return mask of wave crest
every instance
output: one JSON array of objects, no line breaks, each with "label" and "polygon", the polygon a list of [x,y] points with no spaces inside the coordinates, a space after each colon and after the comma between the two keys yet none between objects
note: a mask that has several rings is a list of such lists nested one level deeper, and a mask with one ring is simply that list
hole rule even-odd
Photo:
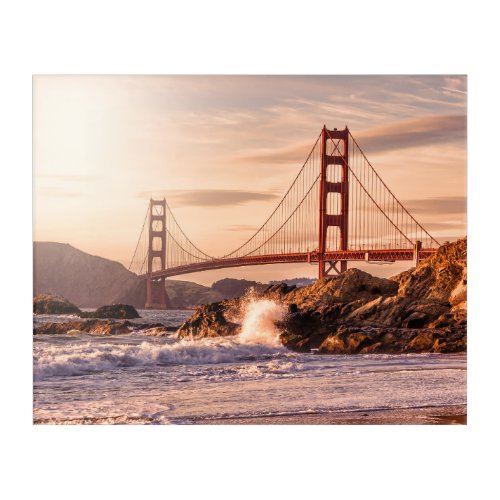
[{"label": "wave crest", "polygon": [[109,370],[125,367],[162,365],[203,364],[229,363],[260,358],[281,352],[286,352],[285,348],[278,348],[272,345],[239,343],[237,339],[224,339],[207,339],[198,341],[184,340],[169,344],[161,344],[146,342],[136,345],[89,342],[62,346],[47,345],[37,345],[34,355],[34,380],[42,380],[48,377],[59,376],[85,375],[94,372]]}]

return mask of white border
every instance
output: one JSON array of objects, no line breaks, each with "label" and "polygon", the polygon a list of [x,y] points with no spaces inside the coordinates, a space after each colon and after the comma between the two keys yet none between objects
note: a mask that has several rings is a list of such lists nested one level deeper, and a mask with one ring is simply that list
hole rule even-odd
[{"label": "white border", "polygon": [[[3,8],[1,37],[3,57],[2,92],[2,290],[2,445],[4,498],[155,498],[158,494],[172,498],[385,498],[490,498],[496,490],[494,461],[487,452],[496,453],[496,341],[497,265],[496,194],[498,163],[496,157],[498,104],[497,17],[488,2],[424,1],[408,4],[394,1],[306,2],[177,2],[68,2],[47,0],[43,2],[12,2]],[[31,75],[42,73],[125,73],[395,74],[469,74],[469,82],[469,332],[469,426],[460,427],[443,426],[413,427],[158,427],[40,427],[31,425],[31,210]]]}]

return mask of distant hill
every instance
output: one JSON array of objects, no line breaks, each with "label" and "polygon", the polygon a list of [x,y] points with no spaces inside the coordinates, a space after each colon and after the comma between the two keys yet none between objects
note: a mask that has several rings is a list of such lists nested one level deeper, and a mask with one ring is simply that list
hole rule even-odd
[{"label": "distant hill", "polygon": [[[94,308],[113,303],[125,303],[140,308],[144,307],[146,293],[145,282],[138,279],[136,275],[128,270],[120,263],[100,257],[91,255],[75,248],[68,244],[52,242],[33,242],[34,266],[34,285],[33,295],[44,294],[60,295],[80,307]],[[167,279],[166,284],[168,299],[167,306],[172,309],[192,308],[200,304],[215,302],[226,298],[225,294],[215,289],[186,281]]]},{"label": "distant hill", "polygon": [[[165,285],[167,296],[167,309],[190,309],[196,307],[197,305],[210,303],[221,300],[225,298],[222,294],[210,288],[193,282],[177,280],[167,279]],[[130,304],[141,310],[144,306],[146,298],[146,282],[135,278],[135,284],[128,289],[124,289],[120,295],[112,302]]]},{"label": "distant hill", "polygon": [[297,287],[301,287],[308,286],[318,281],[314,278],[309,278],[304,277],[300,278],[287,279],[280,281],[274,280],[269,282],[270,284],[274,284],[285,283],[288,285],[296,285]]},{"label": "distant hill", "polygon": [[167,279],[166,282],[166,290],[169,301],[169,307],[176,309],[193,308],[197,305],[211,303],[227,298],[217,291],[205,286],[193,282]]},{"label": "distant hill", "polygon": [[[33,242],[34,264],[34,296],[40,294],[54,294],[64,297],[81,308],[95,308],[105,305],[117,303],[129,304],[139,308],[144,308],[146,293],[145,281],[139,280],[135,274],[129,271],[120,263],[100,257],[91,255],[75,248],[68,244],[52,242]],[[167,279],[166,288],[168,298],[167,307],[171,309],[185,309],[243,295],[250,288],[254,288],[257,292],[261,292],[270,285],[250,280],[225,278],[215,282],[209,287],[186,281]],[[304,286],[314,281],[307,278],[295,278],[284,282]]]},{"label": "distant hill", "polygon": [[138,281],[136,275],[128,271],[122,264],[103,258],[85,253],[67,244],[51,242],[35,242],[33,246],[34,264],[34,295],[51,293],[62,296],[80,307],[97,307],[115,302],[124,290],[128,290],[137,285]]},{"label": "distant hill", "polygon": [[234,298],[243,295],[248,289],[253,288],[256,292],[260,292],[267,288],[269,285],[254,281],[242,279],[236,279],[226,278],[220,280],[213,283],[211,287],[214,290],[218,292],[226,298]]}]

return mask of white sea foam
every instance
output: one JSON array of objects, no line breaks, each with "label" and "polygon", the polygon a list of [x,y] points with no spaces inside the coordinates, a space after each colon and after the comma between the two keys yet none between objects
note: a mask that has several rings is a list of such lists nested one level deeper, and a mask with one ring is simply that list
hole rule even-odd
[{"label": "white sea foam", "polygon": [[270,345],[240,343],[234,340],[222,339],[207,339],[198,341],[182,340],[172,344],[162,344],[146,342],[136,345],[86,342],[88,343],[65,345],[37,345],[34,354],[34,379],[38,380],[53,376],[59,376],[82,375],[94,372],[126,367],[156,365],[187,365],[229,363],[251,359],[256,359],[276,353],[276,348]]},{"label": "white sea foam", "polygon": [[[186,365],[231,363],[248,360],[254,360],[277,353],[286,353],[287,351],[281,344],[275,322],[284,318],[285,307],[270,300],[249,299],[244,308],[241,334],[236,338],[205,339],[194,341],[188,339],[165,343],[143,342],[139,344],[90,342],[60,345],[37,343],[34,354],[34,379],[39,380],[54,376],[84,375],[95,372],[135,366],[170,365]],[[270,371],[278,372],[281,368],[270,365]]]},{"label": "white sea foam", "polygon": [[265,299],[249,299],[244,307],[242,326],[239,336],[239,342],[247,344],[257,344],[268,345],[277,347],[282,345],[279,338],[279,331],[275,323],[283,319],[285,315],[286,311],[283,305],[273,301]]},{"label": "white sea foam", "polygon": [[[354,411],[385,408],[416,408],[435,405],[462,405],[466,403],[466,355],[320,355],[292,352],[279,344],[276,322],[284,316],[283,308],[250,297],[236,320],[243,325],[243,336],[196,340],[179,340],[170,336],[160,338],[142,336],[137,332],[109,337],[42,335],[34,336],[34,419],[35,423],[146,424],[191,423],[206,419],[311,413]],[[179,324],[176,313],[158,311],[156,320],[172,325]],[[144,311],[144,322],[152,322],[148,311]]]}]

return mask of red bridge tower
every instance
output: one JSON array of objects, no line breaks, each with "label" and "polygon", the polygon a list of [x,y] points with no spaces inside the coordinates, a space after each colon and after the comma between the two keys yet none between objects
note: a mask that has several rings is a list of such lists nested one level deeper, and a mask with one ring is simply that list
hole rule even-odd
[{"label": "red bridge tower", "polygon": [[[319,244],[318,248],[319,274],[320,279],[328,275],[331,270],[341,273],[347,270],[347,260],[340,260],[340,269],[336,268],[337,261],[328,261],[325,255],[328,227],[339,227],[340,243],[338,250],[346,251],[348,247],[348,222],[349,202],[348,149],[349,131],[347,127],[341,131],[328,131],[325,125],[322,130],[321,141],[321,165],[319,211]],[[340,212],[336,214],[327,214],[327,198],[329,193],[337,193],[340,197]],[[341,165],[341,180],[337,182],[329,182],[327,172],[329,165]],[[332,141],[332,155],[327,154],[327,140]]]},{"label": "red bridge tower", "polygon": [[[149,218],[149,242],[148,253],[147,276],[146,302],[145,309],[166,309],[165,277],[152,279],[152,271],[165,270],[166,260],[166,199],[162,200],[156,200],[150,199]],[[161,267],[153,269],[153,264],[159,261]]]}]

